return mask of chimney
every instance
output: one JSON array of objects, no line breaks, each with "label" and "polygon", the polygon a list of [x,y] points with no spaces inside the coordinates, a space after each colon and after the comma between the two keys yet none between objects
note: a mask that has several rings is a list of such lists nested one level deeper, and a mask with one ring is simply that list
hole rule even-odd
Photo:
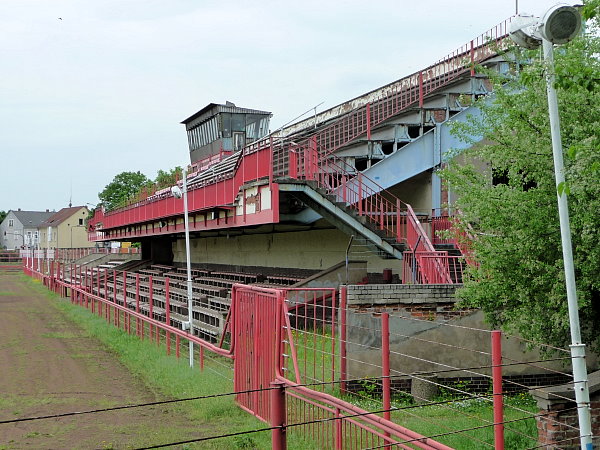
[{"label": "chimney", "polygon": [[18,208],[18,211],[21,211],[21,208]]},{"label": "chimney", "polygon": [[47,214],[49,211],[49,209],[46,209]]}]

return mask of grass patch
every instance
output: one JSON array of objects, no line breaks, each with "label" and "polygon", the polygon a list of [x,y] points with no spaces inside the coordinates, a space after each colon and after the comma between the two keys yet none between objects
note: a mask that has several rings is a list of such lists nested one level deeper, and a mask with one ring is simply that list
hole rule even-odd
[{"label": "grass patch", "polygon": [[42,337],[47,338],[66,339],[71,339],[80,337],[76,334],[68,332],[47,332],[49,333],[45,333],[41,334]]},{"label": "grass patch", "polygon": [[[465,400],[451,390],[441,389],[441,394],[432,402],[446,402],[439,405],[423,405],[416,407],[411,395],[401,392],[392,396],[392,406],[401,410],[391,412],[392,421],[425,436],[447,435],[432,438],[437,441],[454,448],[467,450],[485,448],[494,445],[494,431],[492,426],[485,426],[493,423],[493,406],[489,399],[479,397]],[[504,421],[513,421],[505,425],[505,448],[516,450],[537,446],[537,425],[532,415],[539,412],[533,399],[529,394],[520,393],[505,398]],[[356,395],[345,395],[344,399],[366,410],[382,410],[379,382],[365,379]],[[462,430],[470,431],[458,432]]]}]

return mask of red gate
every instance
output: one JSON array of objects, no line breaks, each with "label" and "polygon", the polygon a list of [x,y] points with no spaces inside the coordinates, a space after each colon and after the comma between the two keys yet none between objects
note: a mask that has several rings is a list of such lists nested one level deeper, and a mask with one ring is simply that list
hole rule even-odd
[{"label": "red gate", "polygon": [[277,366],[279,359],[277,344],[280,340],[280,314],[283,295],[281,290],[250,286],[234,285],[232,289],[232,304],[231,309],[234,362],[234,391],[258,390],[255,392],[239,394],[235,398],[241,407],[262,420],[268,423],[270,416],[269,390],[259,390],[271,387],[270,383],[275,379]]}]

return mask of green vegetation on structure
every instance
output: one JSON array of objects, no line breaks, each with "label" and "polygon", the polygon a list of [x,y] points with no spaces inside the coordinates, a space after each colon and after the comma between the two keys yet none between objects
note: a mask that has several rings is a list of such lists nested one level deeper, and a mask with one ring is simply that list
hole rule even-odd
[{"label": "green vegetation on structure", "polygon": [[[496,88],[493,98],[480,101],[481,118],[455,126],[454,133],[474,146],[460,154],[449,154],[453,158],[441,175],[457,198],[455,206],[459,212],[460,229],[471,235],[472,256],[479,264],[469,267],[464,286],[457,294],[463,301],[463,306],[481,308],[493,327],[499,327],[538,342],[566,348],[570,341],[563,263],[545,80],[546,67],[538,50],[519,55],[519,61],[528,61],[518,68],[513,65],[511,74],[491,76]],[[558,195],[568,194],[575,267],[583,340],[595,350],[600,350],[600,213],[600,59],[600,41],[597,23],[588,22],[586,33],[555,51],[555,69],[565,161],[566,183],[558,187]],[[590,17],[598,11],[599,1],[588,2],[586,12]],[[468,136],[484,136],[484,141],[476,142]]]},{"label": "green vegetation on structure", "polygon": [[144,187],[152,182],[142,173],[138,171],[136,172],[123,172],[116,175],[113,179],[98,195],[99,199],[107,210],[111,210],[123,206],[137,193]]},{"label": "green vegetation on structure", "polygon": [[159,169],[156,177],[153,181],[139,171],[135,172],[123,172],[116,175],[113,179],[98,195],[99,199],[107,210],[111,210],[119,207],[126,206],[129,202],[141,197],[149,195],[158,190],[175,185],[177,181],[182,179],[182,168],[178,166],[174,168],[166,171]]}]

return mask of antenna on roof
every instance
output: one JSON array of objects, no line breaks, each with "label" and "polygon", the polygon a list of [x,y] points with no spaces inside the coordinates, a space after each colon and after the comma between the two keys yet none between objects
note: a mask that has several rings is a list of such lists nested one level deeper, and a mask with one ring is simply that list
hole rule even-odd
[{"label": "antenna on roof", "polygon": [[518,15],[519,13],[518,8],[519,10],[518,5],[518,0],[515,0],[515,14]]},{"label": "antenna on roof", "polygon": [[69,208],[73,207],[72,206],[72,180],[71,178],[70,185],[70,193],[69,204]]}]

